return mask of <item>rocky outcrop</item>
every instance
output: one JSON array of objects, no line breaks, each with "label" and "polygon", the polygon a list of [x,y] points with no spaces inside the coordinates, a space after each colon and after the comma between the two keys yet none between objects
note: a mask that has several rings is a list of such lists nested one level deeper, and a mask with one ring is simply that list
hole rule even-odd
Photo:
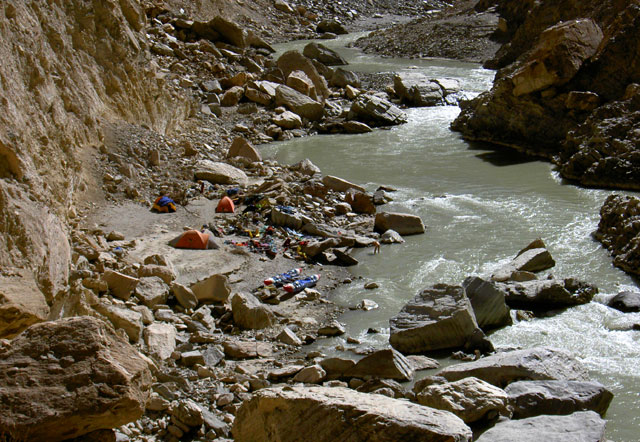
[{"label": "rocky outcrop", "polygon": [[[462,105],[462,113],[451,126],[469,139],[486,141],[511,147],[551,159],[558,164],[562,176],[590,186],[638,189],[640,158],[637,154],[638,135],[631,129],[637,121],[640,98],[635,98],[640,70],[639,43],[640,8],[636,3],[623,2],[607,6],[595,1],[576,2],[564,0],[556,2],[497,2],[497,9],[505,21],[505,34],[511,40],[500,49],[490,66],[499,68],[492,90]],[[479,9],[488,8],[491,2],[483,1],[478,4]]]},{"label": "rocky outcrop", "polygon": [[593,411],[584,411],[565,416],[541,416],[518,420],[506,420],[498,423],[479,437],[477,442],[506,442],[536,440],[543,440],[549,442],[560,442],[569,440],[584,441],[604,442],[606,421]]},{"label": "rocky outcrop", "polygon": [[604,416],[614,395],[602,385],[596,382],[586,382],[555,380],[547,381],[521,381],[512,383],[505,388],[513,408],[513,418],[520,419],[540,415],[566,415],[579,411],[592,410]]},{"label": "rocky outcrop", "polygon": [[472,345],[475,333],[483,334],[479,329],[469,300],[462,287],[443,284],[437,284],[422,291],[411,301],[404,306],[399,314],[390,319],[390,344],[402,353],[409,354],[451,348],[457,348]]},{"label": "rocky outcrop", "polygon": [[610,252],[614,258],[614,264],[629,273],[640,276],[640,224],[636,220],[640,212],[640,199],[633,196],[609,195],[600,210],[600,220],[595,236]]},{"label": "rocky outcrop", "polygon": [[11,436],[18,440],[46,440],[54,442],[80,436],[96,430],[114,428],[139,418],[144,411],[151,383],[151,375],[147,363],[138,352],[102,321],[88,317],[78,317],[33,325],[0,351],[0,433]]},{"label": "rocky outcrop", "polygon": [[626,313],[633,312],[640,312],[640,292],[623,291],[611,298],[607,304],[610,307]]},{"label": "rocky outcrop", "polygon": [[236,416],[232,431],[235,440],[248,441],[294,440],[303,434],[308,442],[338,440],[352,442],[364,440],[377,441],[418,440],[472,441],[471,430],[457,417],[450,413],[379,395],[373,395],[339,387],[294,387],[264,389],[255,393],[250,400],[243,403]]},{"label": "rocky outcrop", "polygon": [[586,381],[588,377],[587,370],[576,358],[561,350],[545,347],[535,347],[537,348],[500,353],[482,358],[477,361],[449,366],[442,370],[439,374],[451,382],[471,376],[476,377],[499,387],[503,387],[517,380],[571,380]]},{"label": "rocky outcrop", "polygon": [[499,415],[510,416],[509,403],[509,396],[504,390],[474,377],[470,377],[454,382],[428,386],[416,394],[417,402],[425,406],[452,412],[468,424],[483,419],[494,419]]}]

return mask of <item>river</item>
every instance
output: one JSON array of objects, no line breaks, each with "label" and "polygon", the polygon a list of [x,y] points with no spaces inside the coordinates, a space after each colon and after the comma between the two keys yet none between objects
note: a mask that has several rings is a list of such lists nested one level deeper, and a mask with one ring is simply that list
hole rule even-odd
[{"label": "river", "polygon": [[[361,263],[353,269],[354,283],[340,286],[333,300],[346,307],[353,306],[364,298],[376,301],[380,308],[370,311],[348,311],[341,319],[347,326],[347,334],[361,341],[363,346],[383,347],[388,345],[389,319],[420,290],[435,283],[459,284],[469,275],[486,275],[514,257],[519,250],[538,237],[543,239],[557,264],[548,272],[559,278],[576,277],[599,286],[600,294],[589,304],[569,309],[552,317],[517,323],[492,333],[489,337],[496,347],[530,347],[542,345],[558,347],[572,352],[587,366],[593,378],[607,386],[615,396],[607,414],[607,438],[614,441],[637,441],[640,433],[640,417],[637,408],[640,397],[640,331],[624,331],[631,322],[640,323],[640,314],[622,314],[603,305],[607,298],[624,289],[637,289],[633,279],[612,265],[612,258],[591,236],[599,220],[599,209],[610,191],[580,188],[563,182],[551,164],[519,155],[465,142],[459,134],[449,130],[449,124],[460,111],[456,106],[408,109],[408,124],[363,135],[320,135],[261,146],[262,154],[289,165],[307,157],[326,174],[336,175],[374,190],[380,185],[390,185],[398,190],[392,194],[394,201],[378,210],[406,212],[420,215],[427,228],[427,234],[407,237],[404,245],[382,246],[382,254],[372,255],[370,249],[357,250],[354,255]],[[339,51],[350,63],[348,68],[357,72],[395,72],[407,69],[417,69],[432,77],[458,78],[464,91],[472,96],[490,88],[494,73],[474,64],[443,60],[385,59],[366,55],[343,46],[356,37],[351,35],[323,43]],[[354,347],[340,339],[321,340],[317,347],[327,353],[335,353],[335,346]],[[301,47],[307,42],[294,42],[278,46],[278,51]],[[365,290],[362,285],[371,280],[381,286],[375,290]],[[367,334],[371,327],[381,329],[380,334]],[[458,362],[440,358],[442,365]]]}]

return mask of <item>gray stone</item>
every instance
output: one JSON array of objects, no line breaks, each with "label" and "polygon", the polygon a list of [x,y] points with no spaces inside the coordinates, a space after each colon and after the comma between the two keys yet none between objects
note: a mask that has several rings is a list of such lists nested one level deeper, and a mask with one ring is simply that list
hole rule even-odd
[{"label": "gray stone", "polygon": [[623,291],[619,293],[609,300],[607,304],[608,306],[623,312],[640,312],[640,292]]},{"label": "gray stone", "polygon": [[537,280],[514,283],[495,283],[495,287],[504,292],[506,303],[512,308],[531,309],[551,309],[562,307],[573,306],[590,302],[594,296],[598,291],[597,287],[581,281],[572,278],[568,278],[564,280]]},{"label": "gray stone", "polygon": [[350,189],[354,189],[360,192],[366,192],[366,190],[361,186],[350,182],[341,178],[329,175],[327,175],[322,178],[322,183],[327,187],[338,192],[345,192]]},{"label": "gray stone", "polygon": [[262,158],[259,152],[255,148],[252,144],[245,139],[241,137],[237,137],[233,142],[229,149],[227,154],[227,158],[240,157],[245,158],[252,162],[261,162]]},{"label": "gray stone", "polygon": [[214,274],[191,285],[190,288],[193,292],[200,303],[213,302],[225,302],[230,294],[231,290],[227,276],[220,274]]},{"label": "gray stone", "polygon": [[393,379],[401,381],[409,381],[413,379],[413,366],[401,353],[393,349],[383,349],[375,352],[358,361],[355,366],[348,370],[344,375],[346,377],[354,377],[366,379],[375,378]]},{"label": "gray stone", "polygon": [[295,386],[258,390],[249,400],[244,402],[236,415],[232,431],[235,440],[249,440],[257,442],[279,440],[298,440],[302,434],[306,442],[337,441],[352,442],[366,440],[385,442],[404,440],[448,440],[461,442],[472,440],[472,432],[460,419],[450,413],[383,396],[357,392],[346,388],[338,387]]},{"label": "gray stone", "polygon": [[292,330],[285,326],[282,332],[276,337],[279,341],[289,345],[298,346],[302,346],[302,341],[298,337]]},{"label": "gray stone", "polygon": [[547,415],[517,420],[506,420],[498,423],[479,437],[476,442],[522,442],[531,441],[562,442],[573,441],[604,442],[606,421],[593,411],[577,412],[567,416],[551,416]]},{"label": "gray stone", "polygon": [[419,353],[448,348],[456,348],[465,346],[473,336],[474,332],[479,329],[469,301],[462,287],[443,284],[437,284],[422,291],[412,300],[403,307],[399,314],[390,319],[390,337],[389,341],[393,347],[405,354]]},{"label": "gray stone", "polygon": [[341,358],[337,357],[329,357],[331,358],[326,358],[320,361],[320,365],[325,371],[328,379],[339,379],[345,377],[344,374],[355,366],[356,362],[354,360]]},{"label": "gray stone", "polygon": [[113,325],[115,329],[123,329],[132,343],[137,343],[141,336],[143,328],[142,318],[142,314],[122,306],[120,307],[103,303],[99,303],[94,306],[94,309],[108,319]]},{"label": "gray stone", "polygon": [[419,216],[404,213],[380,212],[375,216],[374,227],[375,231],[383,233],[390,229],[395,231],[401,235],[421,234],[425,232],[424,224]]},{"label": "gray stone", "polygon": [[505,304],[505,296],[503,291],[497,289],[490,281],[486,281],[478,277],[467,277],[463,283],[463,286],[470,301],[478,324],[484,331],[512,324],[512,320],[509,307]]},{"label": "gray stone", "polygon": [[474,377],[470,377],[454,382],[443,384],[430,385],[418,393],[416,399],[421,405],[451,412],[458,416],[466,423],[472,423],[485,418],[490,419],[501,415],[510,417],[511,413],[508,408],[509,402],[509,397],[505,391],[495,386]]},{"label": "gray stone", "polygon": [[588,380],[588,373],[585,367],[574,357],[562,350],[546,347],[534,347],[536,348],[500,353],[482,358],[476,361],[448,366],[438,374],[448,380],[453,381],[473,376],[502,388],[515,381],[522,380],[573,380],[584,381]]},{"label": "gray stone", "polygon": [[392,229],[388,229],[382,234],[380,238],[380,242],[384,244],[391,244],[396,243],[401,244],[399,243],[404,243],[405,241],[399,233]]},{"label": "gray stone", "polygon": [[327,326],[322,327],[318,330],[318,334],[322,336],[336,336],[344,334],[346,330],[342,324],[336,321],[331,321]]},{"label": "gray stone", "polygon": [[304,368],[295,375],[293,379],[294,382],[299,382],[311,384],[317,384],[321,382],[325,379],[326,375],[325,370],[321,366],[317,365],[313,365]]},{"label": "gray stone", "polygon": [[546,381],[520,381],[509,384],[505,389],[510,398],[514,411],[514,419],[520,419],[540,415],[566,415],[579,411],[592,410],[604,416],[613,398],[613,394],[598,382],[586,382],[559,380],[550,380]]},{"label": "gray stone", "polygon": [[232,310],[234,323],[244,329],[261,329],[273,325],[276,321],[275,315],[268,306],[263,305],[253,294],[235,293],[231,300]]},{"label": "gray stone", "polygon": [[406,72],[398,74],[394,77],[394,87],[396,95],[406,103],[413,106],[433,106],[441,104],[445,104],[444,97],[444,91],[438,82],[430,79],[422,73],[414,72]]},{"label": "gray stone", "polygon": [[144,337],[149,353],[162,361],[169,359],[176,348],[176,338],[177,332],[174,325],[166,323],[154,323],[144,329]]},{"label": "gray stone", "polygon": [[243,171],[235,167],[225,163],[208,160],[200,160],[196,165],[194,173],[194,178],[197,180],[202,180],[207,181],[213,184],[235,184],[246,185],[248,182],[248,177]]},{"label": "gray stone", "polygon": [[357,97],[352,104],[349,114],[349,118],[357,120],[368,124],[372,126],[385,126],[402,124],[407,122],[407,114],[387,100],[373,95],[363,94]]},{"label": "gray stone", "polygon": [[303,55],[309,58],[314,59],[327,66],[335,66],[348,64],[344,58],[335,51],[319,43],[311,42],[304,47],[303,51]]},{"label": "gray stone", "polygon": [[322,104],[288,86],[282,85],[276,89],[276,105],[280,106],[284,106],[301,117],[313,121],[321,120],[324,115],[324,108]]},{"label": "gray stone", "polygon": [[348,86],[359,88],[361,83],[356,73],[340,68],[336,68],[333,72],[329,82],[332,87],[345,88]]},{"label": "gray stone", "polygon": [[186,287],[181,284],[174,282],[171,286],[171,291],[180,305],[186,309],[195,309],[198,304],[198,300],[196,296],[190,288]]},{"label": "gray stone", "polygon": [[169,288],[165,282],[159,277],[154,276],[152,277],[145,277],[141,278],[135,289],[135,296],[139,299],[141,303],[150,308],[152,308],[159,304],[166,304],[167,298],[168,298]]}]

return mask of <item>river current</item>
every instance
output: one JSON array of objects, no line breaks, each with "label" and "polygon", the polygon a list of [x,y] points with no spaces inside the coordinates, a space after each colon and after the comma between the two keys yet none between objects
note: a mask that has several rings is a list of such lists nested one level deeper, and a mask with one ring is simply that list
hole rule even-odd
[{"label": "river current", "polygon": [[[496,347],[517,347],[552,346],[568,350],[585,364],[594,379],[608,387],[615,396],[607,414],[607,439],[621,442],[638,441],[640,432],[640,331],[628,331],[629,324],[640,322],[640,314],[624,314],[603,305],[607,299],[622,290],[638,290],[634,280],[613,265],[608,252],[590,236],[597,228],[600,207],[610,191],[586,189],[565,183],[550,164],[509,152],[491,150],[488,146],[470,144],[448,128],[459,112],[458,106],[407,109],[409,120],[407,124],[362,135],[320,135],[261,146],[262,154],[289,165],[307,157],[326,174],[338,176],[362,185],[371,192],[381,185],[394,186],[393,201],[377,210],[404,212],[420,215],[427,229],[426,234],[406,237],[406,244],[383,246],[381,254],[372,256],[371,249],[360,249],[353,254],[361,263],[353,268],[354,282],[336,289],[334,301],[346,307],[353,306],[365,298],[377,302],[380,308],[369,311],[347,311],[340,320],[347,325],[347,335],[357,338],[365,346],[380,348],[388,345],[389,321],[419,290],[436,283],[460,284],[469,275],[485,276],[512,259],[519,250],[538,237],[543,239],[557,264],[540,277],[551,274],[558,278],[575,277],[597,285],[601,291],[591,303],[569,309],[551,317],[518,323],[491,333],[489,337]],[[358,72],[396,72],[413,68],[433,78],[457,78],[468,97],[490,89],[494,73],[474,64],[443,60],[413,60],[381,58],[367,55],[344,46],[357,36],[349,36],[322,43],[337,50],[350,62],[348,69]],[[336,353],[336,346],[355,347],[338,338],[318,341],[318,350],[349,357],[350,353]],[[308,42],[294,42],[278,46],[278,51],[301,48]],[[362,285],[370,281],[378,282],[380,288],[366,291]],[[459,362],[440,358],[442,366]],[[382,333],[368,334],[368,328],[378,328]]]}]

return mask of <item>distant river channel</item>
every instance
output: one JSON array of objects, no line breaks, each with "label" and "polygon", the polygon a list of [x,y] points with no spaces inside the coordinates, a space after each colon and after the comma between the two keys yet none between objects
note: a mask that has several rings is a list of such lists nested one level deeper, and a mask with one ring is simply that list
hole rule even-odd
[{"label": "distant river channel", "polygon": [[[640,314],[622,314],[605,306],[606,299],[622,290],[638,288],[632,278],[613,266],[611,257],[591,235],[597,228],[600,207],[611,191],[584,189],[563,182],[551,164],[507,152],[496,152],[485,146],[471,145],[449,129],[449,124],[460,112],[456,106],[408,109],[409,123],[363,135],[319,135],[261,146],[262,154],[289,165],[308,157],[325,174],[339,176],[373,191],[380,185],[390,185],[398,190],[392,194],[394,201],[378,210],[405,212],[419,215],[427,228],[427,234],[407,237],[404,245],[382,246],[382,254],[372,256],[371,249],[359,249],[353,254],[361,263],[353,268],[354,282],[339,287],[332,298],[341,306],[353,306],[366,298],[379,303],[379,308],[371,311],[347,311],[340,320],[347,325],[347,335],[357,338],[365,346],[388,347],[389,319],[423,288],[439,282],[459,285],[469,275],[485,276],[514,257],[519,250],[538,237],[543,239],[557,264],[548,272],[558,278],[575,277],[597,285],[600,291],[592,303],[567,310],[553,317],[518,323],[491,333],[490,338],[496,347],[517,347],[552,346],[570,351],[586,365],[594,379],[608,387],[615,396],[607,414],[607,439],[620,442],[638,441],[640,437],[640,331],[625,330],[630,323],[640,323]],[[350,62],[348,69],[358,72],[397,72],[414,68],[431,77],[456,78],[469,97],[491,88],[494,73],[475,64],[440,59],[416,60],[374,57],[345,46],[358,35],[348,35],[335,40],[320,42],[338,51]],[[355,347],[340,338],[318,340],[317,347],[325,353],[350,357],[352,353],[336,352],[336,346]],[[307,40],[278,45],[277,50],[302,49]],[[363,285],[371,280],[381,286],[375,290],[364,290]],[[444,366],[459,362],[446,358],[439,361]],[[371,327],[381,329],[380,334],[366,334]]]}]

